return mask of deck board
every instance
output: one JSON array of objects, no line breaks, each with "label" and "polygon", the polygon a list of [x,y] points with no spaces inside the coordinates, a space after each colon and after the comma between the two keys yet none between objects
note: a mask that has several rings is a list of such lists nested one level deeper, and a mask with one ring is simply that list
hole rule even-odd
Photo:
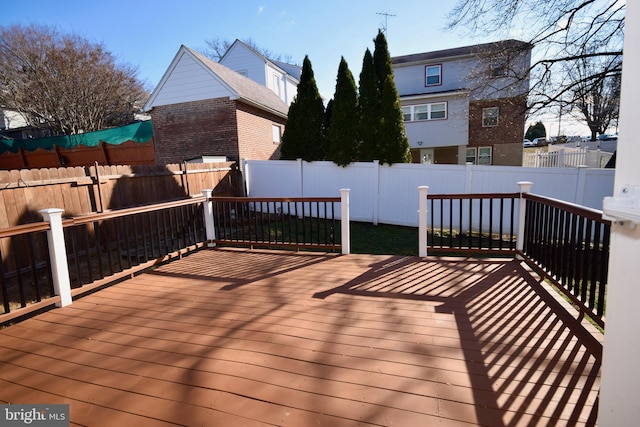
[{"label": "deck board", "polygon": [[452,260],[395,256],[294,254],[281,252],[230,250],[203,250],[74,301],[69,307],[54,309],[0,331],[0,401],[16,403],[70,403],[72,425],[127,425],[340,426],[365,425],[394,426],[437,425],[451,426],[590,425],[600,384],[601,335],[579,321],[520,264],[512,260]]}]

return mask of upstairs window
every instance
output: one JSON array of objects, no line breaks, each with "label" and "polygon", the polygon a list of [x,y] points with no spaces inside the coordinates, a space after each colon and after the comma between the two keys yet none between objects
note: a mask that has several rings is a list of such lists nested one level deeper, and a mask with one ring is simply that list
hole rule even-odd
[{"label": "upstairs window", "polygon": [[430,116],[432,120],[437,119],[445,119],[446,117],[446,103],[439,103],[435,104],[430,104],[431,108],[431,116]]},{"label": "upstairs window", "polygon": [[432,86],[441,85],[442,81],[442,67],[439,63],[439,65],[425,66],[425,86]]},{"label": "upstairs window", "polygon": [[415,121],[447,119],[447,102],[440,102],[437,103],[407,106],[402,107],[403,117],[406,122]]},{"label": "upstairs window", "polygon": [[423,120],[428,120],[429,118],[429,106],[427,105],[415,105],[417,106],[413,106],[413,119],[414,121]]},{"label": "upstairs window", "polygon": [[489,108],[484,108],[482,111],[482,127],[493,127],[498,126],[499,111],[498,107],[491,107]]},{"label": "upstairs window", "polygon": [[502,57],[492,59],[491,64],[491,77],[497,78],[502,77],[506,77],[508,74],[508,63],[507,58]]},{"label": "upstairs window", "polygon": [[279,96],[281,95],[280,80],[279,76],[274,74],[272,77],[273,79],[273,89],[275,93]]}]

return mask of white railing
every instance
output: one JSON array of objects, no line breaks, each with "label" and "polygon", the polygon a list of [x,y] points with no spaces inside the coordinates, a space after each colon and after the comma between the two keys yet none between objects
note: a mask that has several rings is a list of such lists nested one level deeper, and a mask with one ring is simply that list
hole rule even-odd
[{"label": "white railing", "polygon": [[523,167],[533,167],[540,168],[551,167],[555,168],[562,167],[573,167],[604,168],[613,154],[599,150],[590,150],[587,148],[557,148],[549,145],[549,152],[544,152],[539,149],[532,153],[525,152],[523,155]]}]

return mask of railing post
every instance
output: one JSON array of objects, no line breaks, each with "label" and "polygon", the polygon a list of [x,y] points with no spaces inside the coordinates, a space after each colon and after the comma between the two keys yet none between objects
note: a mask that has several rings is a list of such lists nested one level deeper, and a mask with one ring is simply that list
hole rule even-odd
[{"label": "railing post", "polygon": [[418,186],[419,198],[419,209],[418,213],[419,217],[418,219],[419,231],[419,257],[427,257],[427,195],[429,187],[427,186]]},{"label": "railing post", "polygon": [[210,199],[212,195],[212,189],[206,189],[202,190],[202,194],[206,199],[203,204],[203,211],[205,227],[207,243],[207,247],[216,247],[215,240],[216,239],[215,232],[215,226],[213,212],[213,203]]},{"label": "railing post", "polygon": [[523,194],[529,193],[533,184],[532,182],[524,181],[519,181],[518,185],[520,189],[519,209],[518,224],[518,229],[516,239],[516,247],[517,251],[521,252],[524,248],[525,221],[526,211],[526,201],[523,196]]},{"label": "railing post", "polygon": [[350,189],[340,189],[341,197],[341,238],[342,254],[346,255],[350,253],[350,223],[349,214],[350,216],[349,207],[349,195]]},{"label": "railing post", "polygon": [[43,217],[45,221],[49,222],[50,228],[47,232],[47,238],[51,264],[52,278],[56,295],[60,296],[60,301],[56,303],[56,307],[63,307],[72,303],[70,279],[69,274],[64,236],[62,224],[62,217],[63,209],[56,208],[42,209],[39,212]]}]

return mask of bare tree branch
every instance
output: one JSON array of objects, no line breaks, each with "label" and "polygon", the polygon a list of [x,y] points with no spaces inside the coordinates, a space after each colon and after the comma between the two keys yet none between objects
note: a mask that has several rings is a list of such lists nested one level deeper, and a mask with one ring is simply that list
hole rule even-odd
[{"label": "bare tree branch", "polygon": [[[577,102],[577,93],[581,93],[583,88],[601,80],[602,76],[613,78],[621,73],[623,49],[623,38],[625,11],[625,1],[613,0],[459,0],[449,15],[449,29],[463,31],[470,35],[490,34],[503,38],[516,38],[534,45],[533,60],[530,68],[517,78],[530,80],[528,108],[531,114],[558,107],[566,109],[568,104]],[[592,74],[579,73],[575,71],[586,60],[597,63],[597,70],[590,66],[582,71],[591,70]]]},{"label": "bare tree branch", "polygon": [[133,120],[136,110],[147,95],[141,82],[136,79],[136,68],[116,64],[115,58],[99,44],[95,44],[77,35],[61,34],[49,27],[32,25],[24,27],[20,26],[0,27],[0,107],[19,111],[31,126],[50,129],[53,134],[72,134],[97,130],[129,123]]}]

